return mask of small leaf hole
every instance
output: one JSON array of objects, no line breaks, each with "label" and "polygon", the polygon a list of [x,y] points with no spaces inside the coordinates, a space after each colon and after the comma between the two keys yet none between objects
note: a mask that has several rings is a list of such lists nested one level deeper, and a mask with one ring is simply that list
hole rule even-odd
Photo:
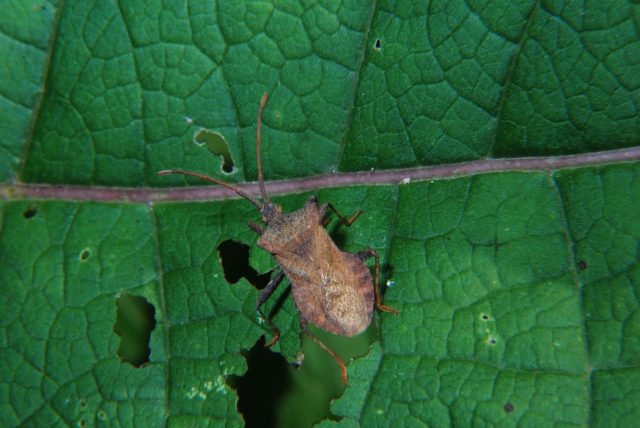
[{"label": "small leaf hole", "polygon": [[194,138],[195,142],[201,146],[205,144],[207,148],[213,155],[223,157],[223,162],[222,169],[224,173],[229,174],[234,171],[234,163],[231,157],[229,146],[225,138],[221,134],[204,129],[200,129],[196,134]]},{"label": "small leaf hole", "polygon": [[78,404],[81,408],[85,408],[87,407],[87,403],[85,399],[80,399]]},{"label": "small leaf hole", "polygon": [[584,261],[579,261],[578,264],[579,269],[582,270],[586,270],[587,268],[588,267],[586,262]]},{"label": "small leaf hole", "polygon": [[492,343],[492,345],[497,343],[497,341],[494,337],[490,337],[488,341],[491,345]]},{"label": "small leaf hole", "polygon": [[84,261],[88,259],[91,253],[90,254],[90,250],[86,249],[81,252],[79,257],[81,261]]},{"label": "small leaf hole", "polygon": [[221,243],[217,248],[226,280],[231,284],[236,284],[243,277],[256,288],[261,290],[267,285],[271,278],[272,270],[263,274],[259,274],[249,263],[249,257],[250,247],[246,245],[233,240],[228,240]]},{"label": "small leaf hole", "polygon": [[29,205],[23,213],[23,217],[26,219],[30,219],[34,217],[38,214],[38,206],[35,206]]},{"label": "small leaf hole", "polygon": [[507,403],[504,407],[505,411],[508,413],[509,413],[513,412],[514,408],[513,404],[511,403]]},{"label": "small leaf hole", "polygon": [[374,46],[374,48],[378,51],[382,50],[381,49],[381,41],[380,39],[376,39]]},{"label": "small leaf hole", "polygon": [[482,314],[481,317],[482,320],[487,321],[491,318],[486,314]]},{"label": "small leaf hole", "polygon": [[117,353],[122,362],[127,362],[137,368],[148,362],[151,351],[149,345],[151,332],[155,329],[156,324],[155,313],[155,307],[151,304],[143,297],[122,293],[117,296],[115,301],[117,309],[116,321],[112,330],[121,337]]}]

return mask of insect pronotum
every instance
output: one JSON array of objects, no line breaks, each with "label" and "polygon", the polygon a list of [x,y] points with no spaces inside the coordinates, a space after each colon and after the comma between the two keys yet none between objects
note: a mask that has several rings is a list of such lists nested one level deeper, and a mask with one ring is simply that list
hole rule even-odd
[{"label": "insect pronotum", "polygon": [[[268,97],[266,92],[262,98],[258,114],[256,143],[257,147],[258,179],[262,203],[242,190],[219,180],[201,174],[180,170],[167,170],[156,173],[160,176],[179,174],[196,177],[227,187],[249,201],[257,207],[267,228],[248,221],[249,227],[260,235],[257,245],[273,255],[281,270],[265,287],[256,301],[256,309],[272,328],[275,337],[264,346],[269,348],[279,340],[280,332],[273,322],[259,309],[272,294],[285,276],[290,280],[292,293],[296,307],[300,312],[300,324],[302,331],[332,356],[340,365],[343,384],[347,383],[346,367],[340,357],[308,330],[307,323],[311,322],[326,331],[342,336],[352,337],[361,333],[370,325],[374,304],[381,310],[397,314],[396,310],[381,304],[378,292],[379,266],[379,255],[372,249],[367,249],[354,254],[339,250],[324,228],[327,223],[324,219],[327,209],[331,209],[345,226],[350,226],[363,211],[359,210],[347,221],[330,202],[319,206],[315,196],[310,197],[302,208],[292,213],[284,214],[278,206],[271,203],[265,188],[261,165],[261,154],[260,135],[262,113]],[[372,257],[376,260],[373,280],[364,261]]]}]

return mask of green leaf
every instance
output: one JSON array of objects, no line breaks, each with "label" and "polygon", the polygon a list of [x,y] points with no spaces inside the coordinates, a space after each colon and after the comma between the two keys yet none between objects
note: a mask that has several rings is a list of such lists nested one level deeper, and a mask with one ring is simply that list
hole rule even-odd
[{"label": "green leaf", "polygon": [[0,179],[4,182],[14,175],[24,154],[26,141],[30,138],[30,126],[39,104],[39,95],[42,90],[42,80],[47,64],[48,53],[51,47],[48,39],[54,29],[57,2],[42,4],[10,1],[4,4],[0,16],[0,25],[2,36],[0,43],[3,54],[0,58],[0,127],[2,134],[0,141]]},{"label": "green leaf", "polygon": [[[302,342],[306,360],[299,372],[288,371],[289,389],[275,407],[277,426],[306,426],[323,419],[321,426],[553,426],[633,426],[640,417],[640,224],[640,118],[639,5],[637,1],[414,1],[142,2],[135,0],[23,2],[8,0],[0,13],[0,173],[3,198],[0,208],[0,426],[242,426],[237,393],[230,385],[249,368],[241,352],[274,333],[254,309],[260,292],[245,279],[228,284],[217,248],[228,239],[250,246],[249,266],[263,274],[275,267],[274,259],[256,246],[257,235],[245,225],[261,215],[245,200],[193,201],[194,190],[184,186],[208,184],[188,176],[155,176],[162,169],[185,169],[234,184],[257,180],[256,122],[262,93],[269,92],[262,123],[262,162],[268,189],[288,189],[272,199],[288,213],[300,208],[312,193],[348,217],[360,208],[364,212],[349,229],[333,219],[326,230],[341,249],[352,253],[371,247],[381,255],[381,295],[399,314],[376,311],[372,328],[358,339],[335,338],[316,333],[348,362],[349,384],[340,398],[339,366],[310,340]],[[118,357],[117,299],[124,294],[143,297],[156,310],[148,363],[137,369]],[[273,349],[292,363],[300,353],[299,317],[286,280],[263,308],[283,334]],[[216,133],[223,146],[212,150],[199,135]]]},{"label": "green leaf", "polygon": [[157,313],[158,325],[151,341],[154,363],[142,371],[120,362],[116,355],[118,341],[113,329],[115,318],[115,297],[122,291],[143,295],[156,307],[161,307],[161,296],[156,267],[154,232],[149,210],[144,205],[54,202],[50,201],[17,201],[3,204],[0,244],[1,264],[0,272],[2,315],[2,397],[0,421],[5,427],[23,424],[34,426],[96,422],[117,417],[135,424],[160,424],[166,418],[167,380],[167,356],[163,313]]}]

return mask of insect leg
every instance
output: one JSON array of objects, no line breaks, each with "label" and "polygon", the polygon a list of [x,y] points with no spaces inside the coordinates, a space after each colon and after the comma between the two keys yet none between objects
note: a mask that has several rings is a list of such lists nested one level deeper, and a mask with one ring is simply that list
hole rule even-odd
[{"label": "insect leg", "polygon": [[[327,208],[331,208],[338,217],[342,223],[346,225],[346,226],[350,226],[362,212],[361,210],[356,211],[352,217],[348,220],[339,213],[334,206],[330,203],[326,203],[321,206],[319,211],[321,220],[323,218],[326,212]],[[329,223],[327,221],[323,221],[323,226],[327,226],[325,225]]]},{"label": "insect leg", "polygon": [[307,325],[307,321],[301,317],[300,320],[300,326],[303,332],[308,336],[323,349],[327,352],[337,361],[341,368],[342,380],[343,385],[347,386],[347,374],[346,367],[343,362],[341,358],[332,350],[328,346],[323,343],[308,330]]},{"label": "insect leg", "polygon": [[265,233],[266,229],[263,227],[253,222],[249,222],[247,223],[249,228],[254,231],[260,235],[262,235]]},{"label": "insect leg", "polygon": [[270,326],[274,332],[274,338],[263,346],[270,347],[276,343],[279,339],[280,333],[278,329],[272,321],[260,310],[260,306],[265,303],[275,290],[281,282],[284,277],[284,271],[281,271],[272,279],[262,291],[256,303],[255,307],[257,311],[262,317]]},{"label": "insect leg", "polygon": [[374,290],[375,302],[376,307],[381,310],[387,312],[393,313],[397,315],[398,311],[390,307],[382,305],[380,301],[378,289],[379,273],[379,255],[375,250],[371,249],[367,249],[354,254],[357,257],[363,261],[363,262],[371,257],[375,258]]}]

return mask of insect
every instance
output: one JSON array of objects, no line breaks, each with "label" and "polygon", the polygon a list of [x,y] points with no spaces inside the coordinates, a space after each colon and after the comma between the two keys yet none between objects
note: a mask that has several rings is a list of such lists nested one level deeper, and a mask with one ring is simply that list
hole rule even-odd
[{"label": "insect", "polygon": [[[285,276],[289,279],[295,304],[300,313],[300,324],[302,331],[333,357],[340,365],[343,384],[347,385],[347,374],[345,365],[339,356],[310,332],[306,326],[310,322],[326,331],[342,336],[351,337],[361,333],[370,325],[374,304],[381,310],[397,314],[396,310],[381,304],[378,291],[379,255],[372,249],[367,249],[354,254],[339,250],[324,228],[328,222],[324,220],[327,209],[331,209],[345,226],[350,226],[363,211],[359,210],[347,221],[330,202],[319,206],[316,196],[310,196],[302,208],[289,214],[283,213],[280,207],[271,203],[265,187],[261,165],[260,131],[263,110],[269,96],[266,92],[262,98],[258,114],[256,143],[257,147],[258,179],[262,203],[242,190],[219,180],[201,174],[180,170],[167,170],[156,173],[160,176],[179,174],[200,178],[226,187],[234,191],[257,207],[267,228],[249,221],[248,227],[260,235],[256,245],[273,255],[281,270],[262,291],[254,307],[274,332],[274,338],[264,346],[269,348],[278,341],[280,333],[277,327],[260,309],[280,284]],[[364,261],[373,256],[375,260],[374,280]]]}]

